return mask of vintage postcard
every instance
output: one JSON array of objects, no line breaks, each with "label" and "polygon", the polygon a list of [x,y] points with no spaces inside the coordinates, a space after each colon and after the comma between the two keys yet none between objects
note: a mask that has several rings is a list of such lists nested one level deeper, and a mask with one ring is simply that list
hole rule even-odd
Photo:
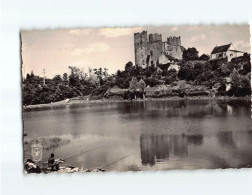
[{"label": "vintage postcard", "polygon": [[23,156],[25,173],[42,173],[107,172],[180,170],[242,168],[250,168],[252,163],[251,96],[251,83],[250,38],[249,25],[203,25],[199,26],[158,26],[119,28],[68,29],[42,30],[21,30],[23,130]]}]

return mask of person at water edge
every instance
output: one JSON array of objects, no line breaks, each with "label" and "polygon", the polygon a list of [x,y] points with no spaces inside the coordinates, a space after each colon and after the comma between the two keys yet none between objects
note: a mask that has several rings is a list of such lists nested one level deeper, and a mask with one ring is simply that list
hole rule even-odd
[{"label": "person at water edge", "polygon": [[54,158],[54,153],[51,153],[51,154],[48,160],[48,167],[51,168],[51,171],[58,171],[59,169],[59,163],[56,162]]}]

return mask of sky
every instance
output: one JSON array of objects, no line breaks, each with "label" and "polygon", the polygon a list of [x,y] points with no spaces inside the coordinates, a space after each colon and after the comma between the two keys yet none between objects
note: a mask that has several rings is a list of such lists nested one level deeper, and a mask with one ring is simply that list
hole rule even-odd
[{"label": "sky", "polygon": [[162,34],[162,40],[166,41],[167,37],[172,36],[181,36],[181,43],[185,48],[194,47],[199,51],[199,54],[210,54],[212,50],[216,45],[220,45],[232,43],[235,49],[250,53],[250,38],[249,25],[232,25],[206,26],[202,25],[200,26],[149,26],[143,27],[121,28],[66,29],[44,30],[39,30],[21,31],[21,52],[23,67],[23,76],[33,71],[35,75],[43,76],[43,69],[45,69],[45,74],[47,78],[52,78],[58,74],[63,75],[65,72],[69,74],[68,66],[76,66],[84,70],[84,72],[88,72],[88,68],[108,68],[108,73],[113,74],[119,69],[123,71],[125,64],[129,61],[134,62],[134,33],[145,30],[149,33],[157,33]]}]

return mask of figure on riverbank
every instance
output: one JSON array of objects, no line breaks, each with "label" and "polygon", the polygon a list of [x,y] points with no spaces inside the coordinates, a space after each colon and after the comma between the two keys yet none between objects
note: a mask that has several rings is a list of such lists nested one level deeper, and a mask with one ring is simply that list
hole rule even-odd
[{"label": "figure on riverbank", "polygon": [[51,171],[58,171],[59,169],[59,163],[55,161],[54,157],[54,153],[51,153],[51,154],[48,160],[48,167],[51,168]]}]

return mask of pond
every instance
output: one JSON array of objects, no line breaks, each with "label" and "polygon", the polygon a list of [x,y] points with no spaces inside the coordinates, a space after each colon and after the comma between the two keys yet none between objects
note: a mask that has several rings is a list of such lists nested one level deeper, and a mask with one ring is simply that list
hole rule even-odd
[{"label": "pond", "polygon": [[48,108],[38,108],[23,112],[24,130],[27,134],[27,138],[48,137],[53,137],[55,136],[70,139],[70,143],[48,151],[43,151],[43,161],[47,161],[48,157],[51,152],[55,153],[56,158],[64,158],[76,156],[70,159],[65,163],[85,169],[105,168],[108,171],[128,171],[151,170],[190,169],[238,168],[245,167],[250,167],[252,163],[252,141],[251,118],[251,101],[239,100],[178,100],[108,103],[78,104],[71,104]]}]

